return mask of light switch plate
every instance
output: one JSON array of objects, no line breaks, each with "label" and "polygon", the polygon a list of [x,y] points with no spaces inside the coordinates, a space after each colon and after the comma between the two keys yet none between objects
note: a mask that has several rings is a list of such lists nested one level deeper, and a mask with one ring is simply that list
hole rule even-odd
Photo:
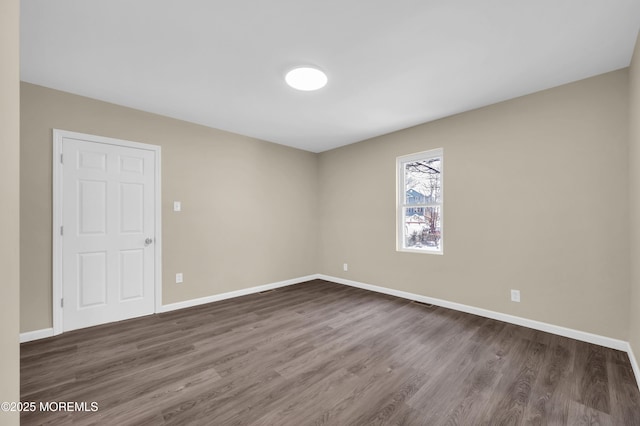
[{"label": "light switch plate", "polygon": [[174,201],[173,208],[174,211],[177,212],[181,211],[181,202],[179,201]]},{"label": "light switch plate", "polygon": [[177,273],[176,276],[176,283],[182,283],[183,281],[183,274],[181,273]]}]

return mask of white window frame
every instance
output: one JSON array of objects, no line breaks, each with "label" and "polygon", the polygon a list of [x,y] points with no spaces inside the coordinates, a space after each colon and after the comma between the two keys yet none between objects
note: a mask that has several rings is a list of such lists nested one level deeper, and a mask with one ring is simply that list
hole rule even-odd
[{"label": "white window frame", "polygon": [[[397,181],[397,206],[396,221],[397,227],[396,250],[400,252],[405,252],[429,254],[443,254],[444,232],[444,216],[443,212],[444,202],[444,156],[442,147],[430,150],[403,156],[397,157],[396,161]],[[440,202],[435,203],[415,204],[410,205],[406,204],[405,164],[417,161],[431,159],[433,158],[440,158]],[[414,207],[436,207],[440,207],[440,229],[441,235],[438,248],[429,247],[421,248],[417,248],[405,247],[405,220],[404,209]]]}]

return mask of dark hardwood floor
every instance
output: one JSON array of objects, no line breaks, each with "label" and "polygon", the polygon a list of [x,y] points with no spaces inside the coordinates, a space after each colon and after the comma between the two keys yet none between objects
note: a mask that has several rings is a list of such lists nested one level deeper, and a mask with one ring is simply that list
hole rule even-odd
[{"label": "dark hardwood floor", "polygon": [[21,397],[24,402],[64,401],[98,403],[98,411],[65,411],[22,413],[22,425],[50,424],[151,425],[376,425],[640,425],[640,394],[626,353],[493,320],[318,280],[280,289],[178,311],[81,330],[21,345]]}]

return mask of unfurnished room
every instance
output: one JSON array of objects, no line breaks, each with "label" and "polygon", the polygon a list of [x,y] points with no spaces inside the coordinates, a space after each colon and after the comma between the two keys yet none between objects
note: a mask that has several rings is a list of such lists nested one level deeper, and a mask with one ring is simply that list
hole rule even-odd
[{"label": "unfurnished room", "polygon": [[640,9],[640,0],[473,1],[469,0],[330,1],[2,0],[0,7],[0,227],[0,270],[3,276],[0,303],[0,425],[640,425]]}]

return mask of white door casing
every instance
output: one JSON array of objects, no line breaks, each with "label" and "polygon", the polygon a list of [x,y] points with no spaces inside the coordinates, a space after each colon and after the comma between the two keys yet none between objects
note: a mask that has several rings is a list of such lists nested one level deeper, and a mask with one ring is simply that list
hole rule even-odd
[{"label": "white door casing", "polygon": [[160,259],[160,148],[156,146],[63,131],[54,130],[54,286],[53,290],[54,334],[75,329],[151,314],[158,310],[161,298]]}]

